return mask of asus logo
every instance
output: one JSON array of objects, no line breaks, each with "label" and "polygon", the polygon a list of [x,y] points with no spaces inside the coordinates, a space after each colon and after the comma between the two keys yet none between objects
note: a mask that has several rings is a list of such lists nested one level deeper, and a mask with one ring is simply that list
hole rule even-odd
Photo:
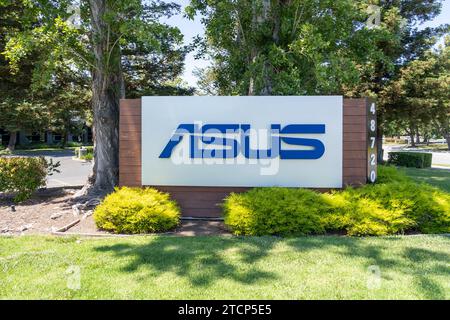
[{"label": "asus logo", "polygon": [[[296,136],[300,134],[304,135],[313,134],[325,134],[326,129],[324,124],[295,124],[287,125],[282,128],[280,124],[272,124],[270,131],[270,148],[262,150],[251,148],[250,141],[252,134],[251,126],[247,124],[208,124],[201,126],[197,124],[180,124],[160,155],[159,158],[171,158],[173,150],[180,144],[185,137],[189,138],[190,152],[190,158],[207,158],[224,159],[235,158],[240,154],[249,159],[273,159],[278,157],[283,160],[294,159],[318,159],[322,157],[325,152],[325,145],[318,139],[300,137]],[[282,149],[282,143],[292,146],[287,149]],[[209,148],[202,148],[200,144],[212,146]]]}]

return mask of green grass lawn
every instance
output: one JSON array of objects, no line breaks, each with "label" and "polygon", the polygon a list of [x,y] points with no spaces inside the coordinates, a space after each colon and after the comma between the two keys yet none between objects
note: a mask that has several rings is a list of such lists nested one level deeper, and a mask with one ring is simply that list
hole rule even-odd
[{"label": "green grass lawn", "polygon": [[[271,237],[208,237],[180,238],[167,236],[151,237],[88,239],[41,237],[26,237],[0,238],[0,298],[87,299],[105,298],[130,299],[235,299],[243,298],[256,299],[450,299],[450,236],[404,236],[373,238],[327,237],[309,237],[286,239]],[[76,286],[76,277],[68,271],[81,269],[80,290],[69,289],[67,285]],[[381,279],[375,276],[380,271]]]},{"label": "green grass lawn", "polygon": [[450,192],[450,170],[440,169],[427,169],[405,168],[399,168],[399,170],[403,172],[407,175],[413,179],[418,182],[424,182],[439,188],[447,192]]}]

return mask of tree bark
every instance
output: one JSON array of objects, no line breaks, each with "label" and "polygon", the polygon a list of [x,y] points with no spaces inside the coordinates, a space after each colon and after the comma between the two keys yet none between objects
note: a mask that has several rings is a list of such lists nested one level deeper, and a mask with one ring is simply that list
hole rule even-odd
[{"label": "tree bark", "polygon": [[[257,32],[258,22],[258,20],[257,3],[253,0],[252,5],[252,33]],[[249,64],[255,63],[258,55],[258,49],[260,48],[257,48],[255,43],[252,43],[252,47],[250,51]],[[255,86],[255,80],[253,76],[249,79],[249,83],[248,96],[252,96],[256,95]]]},{"label": "tree bark", "polygon": [[416,144],[420,144],[421,140],[420,142],[420,135],[418,130],[416,133]]},{"label": "tree bark", "polygon": [[414,133],[411,133],[409,134],[411,147],[416,147],[415,140],[414,141],[415,136]]},{"label": "tree bark", "polygon": [[96,197],[105,195],[113,191],[118,182],[119,146],[119,103],[124,94],[123,78],[121,64],[121,52],[116,40],[118,36],[103,18],[110,10],[107,0],[89,0],[91,12],[92,41],[96,67],[93,71],[93,96],[92,100],[93,110],[94,159],[92,173],[87,184],[77,196],[86,196]]},{"label": "tree bark", "polygon": [[17,131],[12,131],[14,132],[10,132],[9,142],[8,143],[7,150],[11,152],[15,150],[15,148],[17,140]]},{"label": "tree bark", "polygon": [[[257,95],[266,96],[272,95],[273,91],[272,79],[270,74],[271,72],[271,66],[267,60],[263,62],[262,79],[263,84],[261,88],[257,91],[255,88],[255,83],[254,78],[251,78],[250,81],[248,93],[249,96]],[[270,0],[262,0],[262,8],[259,8],[258,1],[253,0],[252,8],[253,12],[252,22],[253,32],[258,32],[258,26],[267,22],[273,8]],[[280,23],[279,18],[277,13],[273,22],[274,26],[272,37],[273,42],[278,44],[279,40],[279,33]],[[252,45],[256,46],[252,48],[250,60],[253,64],[261,51],[259,47],[258,49],[255,44]]]},{"label": "tree bark", "polygon": [[445,138],[447,142],[449,152],[450,150],[450,134],[446,134],[448,135],[445,135]]},{"label": "tree bark", "polygon": [[64,148],[66,147],[67,143],[67,135],[68,135],[67,131],[64,130],[62,133],[61,138],[61,147]]},{"label": "tree bark", "polygon": [[[380,164],[382,164],[384,160],[383,143],[383,130],[381,126],[379,124],[377,127],[377,162]],[[380,123],[379,121],[378,123]]]}]

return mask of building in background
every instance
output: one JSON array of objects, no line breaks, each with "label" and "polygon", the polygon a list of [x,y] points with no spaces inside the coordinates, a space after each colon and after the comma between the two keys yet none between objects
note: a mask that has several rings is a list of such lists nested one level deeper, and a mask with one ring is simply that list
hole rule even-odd
[{"label": "building in background", "polygon": [[[63,137],[61,133],[50,131],[46,131],[36,132],[24,130],[17,133],[17,146],[25,146],[37,144],[60,145],[63,141]],[[68,133],[66,139],[66,143],[70,143],[74,142],[84,144],[93,144],[93,137],[92,130],[89,126],[84,126],[80,134],[76,134]],[[6,146],[8,145],[10,137],[10,133],[4,129],[0,128],[0,141],[1,145]]]}]

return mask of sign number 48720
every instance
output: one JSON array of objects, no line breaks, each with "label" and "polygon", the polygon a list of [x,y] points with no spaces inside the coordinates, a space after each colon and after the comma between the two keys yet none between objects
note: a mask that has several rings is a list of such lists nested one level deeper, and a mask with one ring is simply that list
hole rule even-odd
[{"label": "sign number 48720", "polygon": [[368,172],[368,181],[371,183],[375,183],[377,176],[377,139],[376,134],[377,130],[376,113],[376,103],[370,103],[368,113]]}]

